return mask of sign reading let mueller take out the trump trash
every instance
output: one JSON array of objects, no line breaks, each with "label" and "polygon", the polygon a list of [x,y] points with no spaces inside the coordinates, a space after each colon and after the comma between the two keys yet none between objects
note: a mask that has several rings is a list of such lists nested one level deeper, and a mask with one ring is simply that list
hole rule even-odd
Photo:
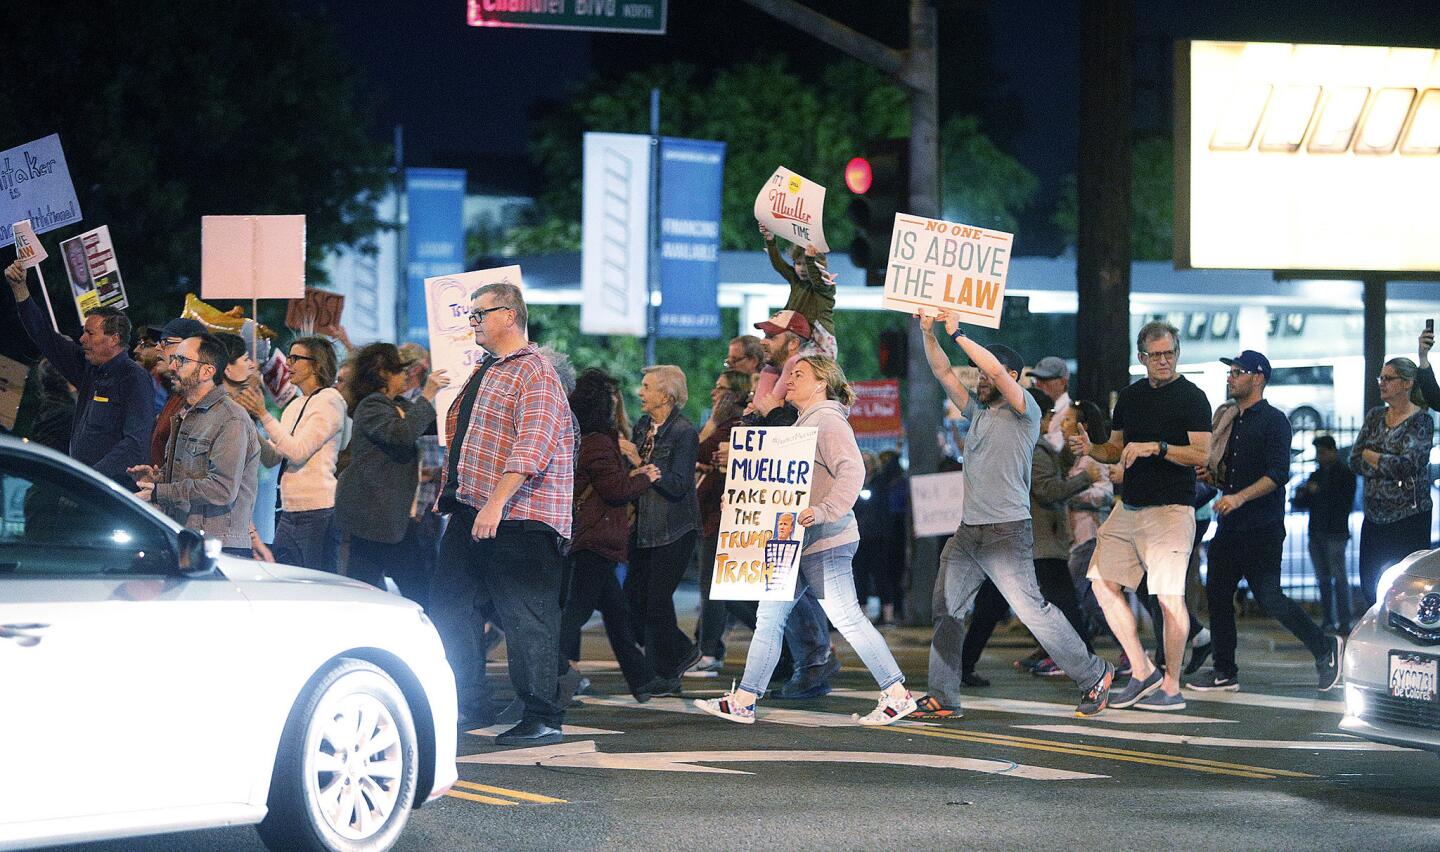
[{"label": "sign reading let mueller take out the trump trash", "polygon": [[1013,240],[1012,234],[979,227],[897,213],[889,251],[882,304],[885,308],[909,313],[951,311],[957,314],[961,322],[992,328],[999,328]]}]

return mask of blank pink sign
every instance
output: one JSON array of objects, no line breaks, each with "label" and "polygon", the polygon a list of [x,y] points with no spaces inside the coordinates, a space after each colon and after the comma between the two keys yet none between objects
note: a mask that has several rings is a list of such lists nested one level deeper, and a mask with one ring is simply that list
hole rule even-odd
[{"label": "blank pink sign", "polygon": [[202,216],[202,270],[201,294],[204,299],[304,298],[305,285],[305,217],[301,215],[263,215],[259,216]]}]

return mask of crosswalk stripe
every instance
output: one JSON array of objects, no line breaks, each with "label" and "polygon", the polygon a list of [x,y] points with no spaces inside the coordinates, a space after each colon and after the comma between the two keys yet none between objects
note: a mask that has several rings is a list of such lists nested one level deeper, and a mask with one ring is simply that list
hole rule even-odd
[{"label": "crosswalk stripe", "polygon": [[446,796],[488,804],[506,806],[519,804],[518,802],[456,790],[452,789],[446,793]]},{"label": "crosswalk stripe", "polygon": [[1313,699],[1240,692],[1203,692],[1185,688],[1184,694],[1187,701],[1198,701],[1280,709],[1335,713],[1341,715],[1345,714],[1345,705],[1342,700],[1326,699]]},{"label": "crosswalk stripe", "polygon": [[560,799],[538,794],[481,784],[461,780],[456,782],[456,786],[487,793],[491,793],[529,802],[548,804],[561,804],[568,803],[567,800]]}]

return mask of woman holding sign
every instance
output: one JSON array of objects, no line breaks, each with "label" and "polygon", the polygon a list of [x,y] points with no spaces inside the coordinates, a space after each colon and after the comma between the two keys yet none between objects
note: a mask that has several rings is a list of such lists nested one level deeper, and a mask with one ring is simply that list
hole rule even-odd
[{"label": "woman holding sign", "polygon": [[[811,587],[834,627],[844,636],[878,682],[883,693],[876,708],[864,716],[851,716],[862,725],[889,725],[917,709],[915,700],[904,684],[904,677],[884,640],[860,608],[854,588],[852,561],[860,539],[853,509],[864,481],[864,464],[847,416],[855,395],[838,364],[828,357],[813,355],[800,358],[792,368],[790,388],[785,398],[801,412],[794,426],[812,426],[818,429],[813,481],[809,506],[798,514],[798,522],[805,530],[796,595]],[[761,601],[757,615],[757,622],[740,687],[721,698],[695,701],[696,706],[707,713],[744,724],[755,722],[754,702],[767,688],[778,659],[785,624],[795,601]]]}]

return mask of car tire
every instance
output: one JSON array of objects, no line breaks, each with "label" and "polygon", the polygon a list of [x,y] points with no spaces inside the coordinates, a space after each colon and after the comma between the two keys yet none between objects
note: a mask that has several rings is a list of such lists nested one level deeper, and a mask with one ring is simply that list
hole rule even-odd
[{"label": "car tire", "polygon": [[389,849],[404,828],[414,800],[419,756],[414,721],[401,689],[383,670],[364,660],[345,658],[314,679],[297,701],[286,724],[277,755],[268,800],[268,814],[257,828],[264,843],[273,850],[329,850],[351,852]]}]

